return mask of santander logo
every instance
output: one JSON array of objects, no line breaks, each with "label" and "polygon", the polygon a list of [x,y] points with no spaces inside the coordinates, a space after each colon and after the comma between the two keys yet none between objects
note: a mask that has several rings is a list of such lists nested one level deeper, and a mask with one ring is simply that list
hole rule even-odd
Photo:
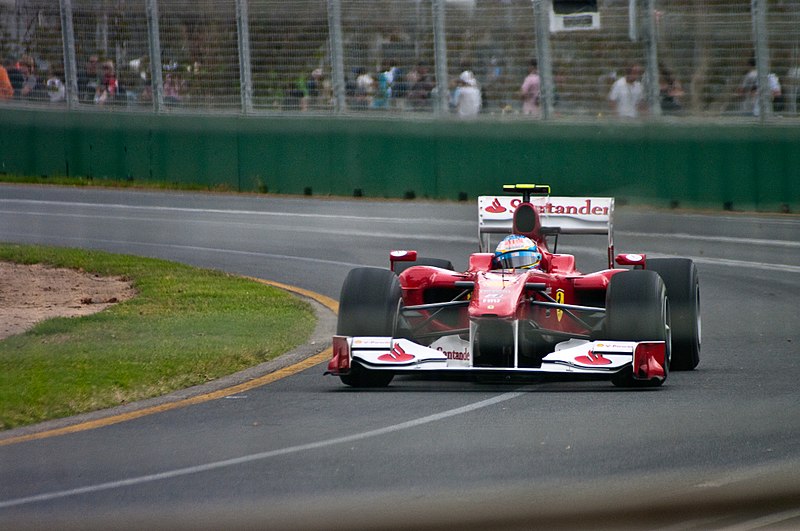
[{"label": "santander logo", "polygon": [[381,361],[392,362],[406,362],[414,359],[414,356],[405,352],[403,348],[400,345],[396,344],[393,348],[391,352],[382,355],[377,358]]},{"label": "santander logo", "polygon": [[490,213],[496,213],[494,214],[506,212],[508,210],[502,206],[498,198],[495,198],[491,205],[486,208],[485,210]]},{"label": "santander logo", "polygon": [[[610,212],[610,206],[605,202],[596,203],[590,198],[583,199],[577,198],[559,198],[550,198],[544,202],[532,202],[532,204],[539,214],[546,215],[571,215],[596,216],[607,217]],[[490,205],[484,208],[485,212],[493,214],[500,214],[509,211],[515,210],[522,202],[519,198],[512,198],[505,207],[496,196]]]},{"label": "santander logo", "polygon": [[610,359],[604,358],[602,354],[596,354],[590,350],[586,356],[578,356],[575,360],[576,362],[587,365],[607,365],[612,363]]}]

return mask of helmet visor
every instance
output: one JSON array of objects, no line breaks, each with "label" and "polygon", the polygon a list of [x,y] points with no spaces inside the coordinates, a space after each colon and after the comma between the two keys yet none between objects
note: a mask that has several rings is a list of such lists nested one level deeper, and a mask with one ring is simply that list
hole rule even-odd
[{"label": "helmet visor", "polygon": [[507,252],[497,257],[498,261],[503,268],[507,269],[528,268],[536,266],[541,261],[541,256],[538,252],[526,250],[521,251]]}]

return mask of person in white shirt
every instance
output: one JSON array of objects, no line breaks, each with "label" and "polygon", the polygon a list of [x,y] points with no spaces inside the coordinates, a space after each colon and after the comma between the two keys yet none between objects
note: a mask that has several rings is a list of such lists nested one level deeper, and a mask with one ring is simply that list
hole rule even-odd
[{"label": "person in white shirt", "polygon": [[[742,82],[736,91],[743,99],[741,106],[743,114],[747,115],[760,116],[760,99],[758,93],[758,73],[755,59],[751,58],[748,63],[749,69]],[[769,101],[772,102],[782,94],[781,86],[778,78],[776,74],[770,72],[767,77],[769,94]]]},{"label": "person in white shirt", "polygon": [[639,116],[639,112],[644,100],[644,96],[643,87],[640,80],[642,75],[642,68],[637,64],[630,66],[625,76],[620,78],[613,84],[609,94],[608,99],[614,109],[620,117],[629,118],[635,118]]},{"label": "person in white shirt", "polygon": [[461,117],[471,117],[475,116],[480,112],[482,103],[481,98],[481,92],[476,80],[472,72],[468,70],[463,72],[459,77],[456,88],[452,96],[452,102],[456,112]]}]

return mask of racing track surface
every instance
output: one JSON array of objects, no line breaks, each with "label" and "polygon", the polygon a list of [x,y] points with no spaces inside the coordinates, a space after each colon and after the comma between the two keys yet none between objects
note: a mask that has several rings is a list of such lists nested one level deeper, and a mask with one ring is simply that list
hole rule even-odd
[{"label": "racing track surface", "polygon": [[[477,383],[399,378],[386,390],[356,391],[323,374],[322,365],[247,392],[106,427],[0,447],[0,525],[64,527],[228,527],[251,524],[279,528],[436,527],[465,529],[547,527],[737,529],[800,527],[800,325],[800,217],[684,213],[617,208],[616,251],[688,256],[697,260],[701,276],[703,344],[701,366],[694,372],[672,373],[664,388],[628,392],[600,382]],[[73,246],[159,257],[300,286],[336,298],[346,272],[356,265],[386,266],[388,249],[416,248],[421,255],[448,258],[460,269],[476,246],[476,203],[368,201],[0,186],[0,240]],[[559,250],[576,254],[584,272],[604,266],[604,238],[563,239]]]}]

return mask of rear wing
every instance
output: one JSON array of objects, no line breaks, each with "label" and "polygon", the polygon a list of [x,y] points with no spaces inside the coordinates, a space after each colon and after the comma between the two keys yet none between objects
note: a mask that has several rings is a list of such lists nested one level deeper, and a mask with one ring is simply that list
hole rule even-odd
[{"label": "rear wing", "polygon": [[[594,197],[565,197],[535,196],[530,198],[530,202],[538,212],[541,226],[540,231],[542,236],[565,234],[608,234],[610,265],[613,254],[613,220],[614,198]],[[493,252],[491,234],[509,235],[512,230],[514,209],[522,202],[522,196],[479,196],[478,201],[479,211],[478,222],[480,251],[485,252]]]}]

